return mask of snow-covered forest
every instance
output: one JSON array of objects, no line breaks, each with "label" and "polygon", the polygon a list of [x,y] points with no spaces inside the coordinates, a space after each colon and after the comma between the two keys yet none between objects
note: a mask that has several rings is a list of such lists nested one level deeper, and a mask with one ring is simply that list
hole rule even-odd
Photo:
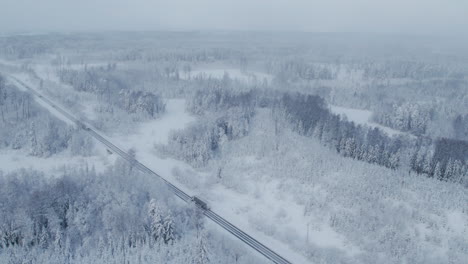
[{"label": "snow-covered forest", "polygon": [[[63,33],[0,36],[0,263],[269,263],[266,259],[204,217],[202,209],[193,204],[182,204],[161,180],[141,172],[49,105],[45,99],[55,102],[133,157],[190,195],[202,197],[212,210],[294,263],[465,263],[468,258],[468,51],[467,47],[449,39],[320,33],[214,32]],[[27,90],[24,84],[40,93],[41,98]]]}]

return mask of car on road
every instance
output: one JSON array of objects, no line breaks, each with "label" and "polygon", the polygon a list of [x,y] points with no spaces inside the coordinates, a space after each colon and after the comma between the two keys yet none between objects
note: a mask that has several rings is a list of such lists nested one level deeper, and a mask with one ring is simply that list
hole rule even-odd
[{"label": "car on road", "polygon": [[197,196],[193,196],[191,200],[195,203],[195,205],[204,210],[209,210],[209,207],[207,203],[198,197]]}]

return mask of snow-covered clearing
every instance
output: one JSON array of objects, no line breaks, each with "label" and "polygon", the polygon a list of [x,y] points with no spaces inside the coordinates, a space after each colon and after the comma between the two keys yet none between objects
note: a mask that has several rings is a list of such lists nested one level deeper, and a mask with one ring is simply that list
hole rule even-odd
[{"label": "snow-covered clearing", "polygon": [[311,263],[308,259],[294,251],[293,247],[306,247],[308,246],[337,248],[346,252],[350,255],[356,254],[359,250],[348,245],[344,242],[344,238],[326,225],[317,226],[307,222],[304,216],[304,206],[299,205],[290,197],[286,196],[278,190],[279,181],[274,180],[270,182],[250,182],[246,184],[255,186],[262,189],[257,191],[257,197],[251,193],[243,194],[219,184],[212,186],[204,196],[209,203],[213,210],[225,218],[231,221],[240,228],[253,236],[293,263]]},{"label": "snow-covered clearing", "polygon": [[[265,191],[265,196],[260,200],[248,194],[243,194],[218,184],[212,186],[208,189],[203,188],[206,184],[207,175],[201,172],[197,172],[186,163],[170,158],[160,157],[155,151],[154,144],[166,144],[170,131],[183,128],[192,122],[197,120],[185,111],[185,100],[174,99],[167,102],[167,113],[159,119],[146,122],[140,125],[135,134],[127,135],[117,135],[109,136],[109,140],[126,149],[133,148],[136,152],[136,158],[151,169],[172,182],[181,189],[192,195],[198,195],[208,200],[212,208],[216,212],[279,253],[295,263],[309,263],[305,258],[288,247],[288,241],[279,241],[254,228],[260,220],[259,216],[281,214],[281,210],[288,210],[288,226],[284,229],[276,227],[277,223],[269,222],[270,227],[281,229],[282,235],[292,231],[305,241],[305,236],[295,229],[296,222],[291,219],[301,219],[302,208],[293,204],[286,200],[279,202],[274,196],[275,183],[271,183],[271,189]],[[327,229],[320,232],[310,231],[311,240],[322,244],[319,240],[323,239],[323,244],[327,246],[340,245],[339,237]],[[185,185],[179,181],[185,177],[190,177],[191,184]],[[182,174],[190,174],[181,177],[174,174],[174,170],[182,171]],[[193,185],[194,181],[199,183]]]},{"label": "snow-covered clearing", "polygon": [[60,82],[59,78],[56,73],[58,68],[48,64],[33,64],[32,67],[37,75],[42,79],[48,81],[50,81],[58,83]]},{"label": "snow-covered clearing", "polygon": [[456,210],[458,211],[451,211],[447,212],[447,224],[448,226],[453,232],[458,233],[468,233],[468,216],[461,211]]},{"label": "snow-covered clearing", "polygon": [[145,122],[139,125],[138,131],[136,134],[125,136],[121,136],[113,138],[124,144],[130,144],[140,151],[146,150],[148,153],[154,149],[154,144],[166,144],[170,131],[177,129],[181,129],[191,122],[193,122],[197,119],[185,112],[185,100],[181,99],[169,99],[166,103],[166,113],[158,119]]},{"label": "snow-covered clearing", "polygon": [[[173,168],[178,167],[189,169],[190,166],[181,161],[169,158],[161,157],[157,156],[154,148],[155,144],[166,144],[170,131],[183,128],[196,119],[185,112],[185,100],[179,99],[171,99],[167,101],[166,108],[167,111],[161,118],[141,123],[131,135],[116,133],[104,137],[114,143],[123,150],[127,150],[131,149],[135,150],[136,159],[166,179],[175,180],[170,177],[172,173]],[[183,190],[192,193],[184,186],[180,186],[174,183]]]},{"label": "snow-covered clearing", "polygon": [[371,121],[372,112],[368,110],[355,109],[351,108],[337,106],[333,105],[329,105],[332,112],[339,115],[345,116],[348,120],[353,122],[359,125],[363,125],[368,126],[373,128],[377,128],[388,134],[390,136],[407,134],[409,133],[402,132],[382,125],[375,123]]}]

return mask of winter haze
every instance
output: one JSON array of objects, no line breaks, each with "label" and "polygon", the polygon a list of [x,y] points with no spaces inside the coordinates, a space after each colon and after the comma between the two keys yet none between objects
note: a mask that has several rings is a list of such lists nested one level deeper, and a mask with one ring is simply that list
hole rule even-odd
[{"label": "winter haze", "polygon": [[468,2],[460,0],[370,1],[190,0],[81,0],[0,0],[0,263],[69,264],[109,263],[228,264],[329,264],[361,264],[438,263],[466,264],[468,249]]},{"label": "winter haze", "polygon": [[0,11],[0,31],[64,31],[129,30],[267,30],[321,32],[347,32],[406,33],[432,35],[466,35],[468,26],[468,2],[461,0],[416,0],[410,1],[400,0],[388,1],[358,0],[354,1],[336,0],[325,1],[315,0],[310,1],[302,0],[241,0],[237,1],[223,0],[201,0],[197,1],[185,0],[164,1],[160,0],[101,0],[97,1],[91,0],[74,1],[52,0],[37,1],[33,0],[2,0],[2,7]]}]

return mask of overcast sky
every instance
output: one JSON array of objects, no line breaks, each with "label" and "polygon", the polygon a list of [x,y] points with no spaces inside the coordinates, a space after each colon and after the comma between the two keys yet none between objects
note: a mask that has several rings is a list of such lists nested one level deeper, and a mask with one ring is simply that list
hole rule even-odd
[{"label": "overcast sky", "polygon": [[318,32],[374,32],[437,35],[468,34],[468,0],[163,0],[0,0],[0,32],[24,31],[143,30],[286,30]]}]

